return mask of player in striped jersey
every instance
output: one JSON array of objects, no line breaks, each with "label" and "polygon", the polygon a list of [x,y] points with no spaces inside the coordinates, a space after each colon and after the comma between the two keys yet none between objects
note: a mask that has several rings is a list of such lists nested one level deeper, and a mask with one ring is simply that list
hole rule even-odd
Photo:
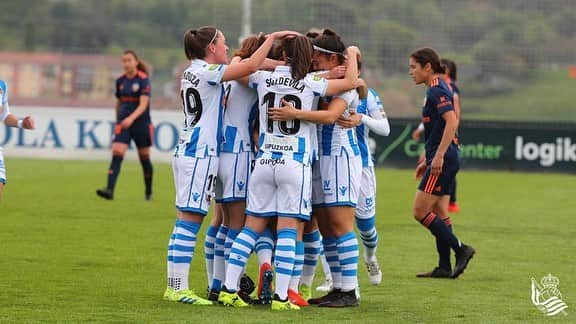
[{"label": "player in striped jersey", "polygon": [[457,278],[465,269],[475,253],[473,248],[461,243],[442,219],[446,216],[447,210],[442,211],[443,215],[437,215],[434,211],[434,206],[447,206],[450,191],[459,168],[459,148],[453,141],[457,128],[458,123],[454,110],[451,91],[446,83],[439,77],[443,71],[438,54],[432,48],[423,48],[412,53],[410,57],[409,68],[410,75],[416,84],[425,84],[427,88],[425,105],[422,110],[422,119],[424,124],[425,144],[425,160],[417,166],[416,177],[422,177],[415,199],[413,210],[414,217],[424,226],[430,230],[437,239],[455,251],[456,257],[456,263],[453,270],[440,266],[432,271],[434,277],[442,277]]},{"label": "player in striped jersey", "polygon": [[362,99],[355,113],[348,117],[340,117],[336,124],[346,128],[355,127],[357,138],[362,160],[362,174],[361,176],[358,203],[356,210],[356,224],[359,230],[364,247],[364,257],[370,281],[373,285],[378,285],[381,281],[382,275],[376,255],[376,251],[378,240],[378,234],[375,226],[376,214],[376,182],[374,170],[374,164],[371,151],[368,144],[369,132],[372,131],[381,136],[388,136],[390,132],[390,127],[380,99],[374,89],[369,89],[366,99]]},{"label": "player in striped jersey", "polygon": [[[22,119],[19,119],[13,114],[10,111],[8,100],[8,90],[7,83],[3,80],[0,79],[0,121],[4,123],[8,127],[14,127],[21,128],[29,130],[33,130],[35,126],[34,120],[29,115]],[[6,172],[4,160],[3,155],[2,147],[0,147],[0,202],[1,200],[4,186],[6,183]]]},{"label": "player in striped jersey", "polygon": [[[214,251],[214,263],[213,279],[210,285],[209,299],[216,301],[224,279],[227,260],[232,243],[244,225],[247,188],[253,156],[252,132],[257,111],[257,92],[235,80],[225,82],[225,99],[222,129],[223,138],[215,189],[216,202],[222,205],[222,222],[218,229],[209,228],[208,233],[216,232]],[[241,60],[249,58],[266,39],[262,37],[251,36],[243,40],[240,49],[234,53],[231,65],[237,63]]]},{"label": "player in striped jersey", "polygon": [[212,302],[199,297],[188,285],[189,270],[196,244],[196,237],[204,217],[207,213],[213,193],[218,167],[218,159],[221,147],[222,136],[221,132],[224,89],[222,82],[240,78],[256,71],[263,62],[274,41],[287,33],[279,32],[267,35],[265,41],[251,57],[234,65],[227,65],[227,47],[224,34],[215,27],[207,26],[186,31],[184,35],[184,47],[187,58],[191,61],[189,67],[184,71],[181,81],[181,97],[185,116],[184,127],[174,154],[173,167],[176,195],[177,220],[170,239],[168,248],[167,267],[168,286],[164,295],[166,300],[201,305],[212,305]]},{"label": "player in striped jersey", "polygon": [[[259,150],[249,186],[246,225],[233,244],[226,276],[226,284],[220,295],[219,300],[228,306],[243,307],[248,305],[240,301],[235,291],[239,277],[259,235],[265,229],[270,217],[277,217],[277,243],[275,257],[276,280],[274,297],[272,303],[272,310],[297,310],[300,308],[288,301],[288,289],[294,268],[298,232],[302,227],[301,222],[309,220],[311,207],[310,200],[310,165],[312,157],[312,137],[315,132],[315,124],[295,118],[289,121],[277,121],[273,119],[281,104],[290,103],[298,113],[307,114],[313,109],[314,97],[336,94],[355,87],[357,78],[355,58],[349,63],[354,65],[344,79],[328,81],[309,73],[313,51],[311,41],[304,36],[287,37],[282,43],[283,57],[289,66],[277,66],[273,72],[260,71],[250,76],[248,84],[258,90],[260,111],[259,116],[260,133]],[[356,49],[351,49],[351,54],[355,57]]]}]

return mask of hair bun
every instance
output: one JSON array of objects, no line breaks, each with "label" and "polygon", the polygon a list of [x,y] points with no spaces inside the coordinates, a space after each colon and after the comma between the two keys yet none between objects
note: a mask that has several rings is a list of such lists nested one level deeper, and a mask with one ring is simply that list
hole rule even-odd
[{"label": "hair bun", "polygon": [[322,35],[329,36],[337,36],[336,32],[333,30],[329,28],[325,28],[322,33]]}]

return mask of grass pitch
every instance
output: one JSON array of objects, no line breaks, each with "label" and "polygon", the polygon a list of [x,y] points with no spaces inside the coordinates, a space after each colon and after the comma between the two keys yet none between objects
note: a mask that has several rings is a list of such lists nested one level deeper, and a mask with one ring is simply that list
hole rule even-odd
[{"label": "grass pitch", "polygon": [[[93,191],[104,184],[107,162],[95,162],[24,160],[7,158],[8,182],[0,208],[0,322],[34,322],[43,321],[248,323],[323,322],[358,323],[411,322],[540,322],[547,319],[530,301],[530,277],[539,280],[550,272],[560,279],[559,289],[569,307],[566,315],[557,315],[555,321],[576,322],[576,263],[573,258],[576,248],[576,177],[568,175],[462,171],[459,177],[460,214],[452,215],[456,234],[464,241],[474,246],[478,252],[467,271],[457,280],[428,280],[415,278],[415,272],[432,269],[436,262],[434,238],[411,217],[411,206],[416,185],[411,171],[378,169],[377,225],[380,237],[378,254],[384,277],[380,287],[369,286],[364,267],[359,268],[362,297],[361,306],[353,309],[322,309],[310,307],[299,312],[274,313],[263,307],[239,310],[221,307],[198,307],[166,302],[161,299],[165,286],[165,259],[167,242],[174,220],[172,173],[169,165],[155,164],[154,201],[145,203],[140,166],[133,162],[124,163],[114,202],[99,200]],[[192,267],[191,286],[202,294],[206,286],[202,243],[198,245]],[[248,272],[256,277],[253,261]],[[317,284],[323,276],[317,275]]]}]

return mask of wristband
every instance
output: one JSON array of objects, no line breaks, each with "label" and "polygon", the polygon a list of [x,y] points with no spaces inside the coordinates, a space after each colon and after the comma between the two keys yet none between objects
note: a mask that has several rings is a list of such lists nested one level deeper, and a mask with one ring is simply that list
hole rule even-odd
[{"label": "wristband", "polygon": [[18,128],[22,128],[23,122],[22,118],[21,120],[20,118],[17,122],[17,126]]}]

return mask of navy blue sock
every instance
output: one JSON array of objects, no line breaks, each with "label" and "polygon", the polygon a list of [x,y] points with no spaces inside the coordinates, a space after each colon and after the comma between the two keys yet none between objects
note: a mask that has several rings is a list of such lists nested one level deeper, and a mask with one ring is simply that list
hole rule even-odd
[{"label": "navy blue sock", "polygon": [[118,155],[113,155],[111,163],[108,172],[108,176],[107,189],[114,191],[114,190],[116,183],[121,168],[122,160],[123,162],[123,157]]},{"label": "navy blue sock", "polygon": [[453,234],[446,224],[433,212],[429,212],[421,221],[422,225],[428,228],[437,239],[444,242],[457,252],[461,251],[461,244],[457,237]]},{"label": "navy blue sock", "polygon": [[450,203],[456,203],[456,196],[457,184],[455,179],[454,182],[453,189],[450,196]]},{"label": "navy blue sock", "polygon": [[150,195],[152,192],[153,167],[149,158],[150,157],[144,157],[140,156],[140,162],[142,167],[145,185],[146,191],[145,190],[146,195]]},{"label": "navy blue sock", "polygon": [[[439,256],[439,261],[438,266],[444,269],[451,270],[451,250],[449,245],[445,242],[436,238],[436,245]],[[450,217],[442,219],[452,233],[452,229]]]}]

